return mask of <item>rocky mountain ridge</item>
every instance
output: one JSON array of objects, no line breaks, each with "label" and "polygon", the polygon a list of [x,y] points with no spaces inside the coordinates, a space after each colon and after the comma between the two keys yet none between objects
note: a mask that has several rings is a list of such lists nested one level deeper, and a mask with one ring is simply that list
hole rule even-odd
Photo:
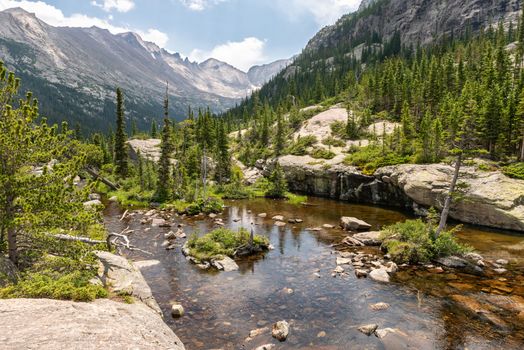
[{"label": "rocky mountain ridge", "polygon": [[147,127],[152,117],[160,117],[166,81],[170,83],[172,113],[178,117],[184,117],[189,105],[195,108],[208,106],[215,112],[224,111],[251,93],[287,65],[290,61],[282,60],[269,65],[253,67],[250,75],[226,63],[213,59],[201,63],[191,62],[177,53],[171,53],[152,43],[144,41],[138,34],[129,32],[115,35],[106,30],[95,27],[87,28],[55,27],[49,25],[23,9],[15,8],[0,12],[0,60],[22,77],[24,86],[40,97],[44,114],[54,117],[58,121],[64,119],[80,123],[85,127],[105,128],[111,118],[115,87],[120,86],[126,94],[128,117],[135,119],[139,126]]}]

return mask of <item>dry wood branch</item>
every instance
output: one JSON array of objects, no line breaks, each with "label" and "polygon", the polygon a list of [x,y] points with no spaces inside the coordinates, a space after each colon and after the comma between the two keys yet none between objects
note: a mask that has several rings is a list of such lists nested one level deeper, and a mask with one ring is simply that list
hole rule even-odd
[{"label": "dry wood branch", "polygon": [[123,221],[127,215],[128,214],[128,210],[126,210],[123,214],[121,218],[120,217],[120,221]]},{"label": "dry wood branch", "polygon": [[88,167],[85,168],[85,169],[89,175],[91,175],[93,178],[98,179],[112,189],[116,191],[117,190],[119,189],[119,186],[116,184],[103,177],[95,171],[92,169]]}]

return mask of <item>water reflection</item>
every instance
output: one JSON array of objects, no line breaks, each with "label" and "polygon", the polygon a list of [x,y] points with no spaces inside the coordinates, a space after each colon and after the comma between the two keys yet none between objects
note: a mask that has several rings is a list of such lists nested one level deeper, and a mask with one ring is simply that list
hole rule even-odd
[{"label": "water reflection", "polygon": [[[270,335],[263,335],[248,343],[244,342],[250,330],[266,326],[284,318],[292,324],[291,334],[285,343],[276,345],[278,349],[367,349],[400,348],[435,349],[461,348],[476,349],[517,348],[524,337],[522,328],[513,327],[509,333],[504,330],[494,330],[492,325],[481,320],[473,320],[469,315],[458,310],[448,299],[449,295],[459,293],[477,293],[494,283],[466,275],[433,275],[422,269],[411,269],[401,272],[392,284],[379,284],[367,279],[357,279],[350,268],[347,276],[332,278],[331,272],[335,266],[335,256],[330,245],[345,236],[339,229],[312,232],[305,229],[326,224],[336,225],[341,216],[355,216],[370,222],[374,229],[405,219],[406,215],[400,212],[382,208],[355,205],[319,199],[311,199],[312,207],[300,207],[289,205],[283,201],[260,200],[229,202],[230,206],[221,217],[227,227],[235,229],[242,227],[250,229],[253,222],[256,233],[266,235],[276,249],[263,256],[248,258],[239,262],[240,271],[228,273],[201,270],[187,262],[179,250],[167,251],[161,247],[163,236],[169,229],[153,228],[146,233],[138,215],[125,222],[119,222],[119,213],[111,206],[107,211],[107,224],[113,232],[128,224],[135,232],[132,237],[133,243],[152,253],[162,263],[146,268],[143,272],[166,315],[166,319],[189,349],[252,349],[259,345],[273,342]],[[522,255],[503,248],[523,241],[524,237],[468,227],[460,235],[461,239],[474,245],[481,253],[489,256],[514,258],[521,262]],[[382,341],[376,337],[368,337],[357,331],[358,325],[376,323],[382,328],[399,328],[408,338]],[[210,231],[214,226],[213,220],[201,217],[187,221],[186,233]],[[176,321],[169,317],[169,306],[174,301],[182,302],[188,315]],[[300,224],[288,224],[282,228],[275,227],[271,218],[275,215],[305,220]],[[523,281],[517,278],[507,283],[518,295],[524,295],[524,290],[518,289]],[[378,312],[370,309],[369,304],[385,302],[392,306],[387,310]],[[145,260],[153,257],[133,252],[131,258]],[[267,219],[259,218],[258,213],[267,213]],[[318,270],[322,278],[313,276]]]}]

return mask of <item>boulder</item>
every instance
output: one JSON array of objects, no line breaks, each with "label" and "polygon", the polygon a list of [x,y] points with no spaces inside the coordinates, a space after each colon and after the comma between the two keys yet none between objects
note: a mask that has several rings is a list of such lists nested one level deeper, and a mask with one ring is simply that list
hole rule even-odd
[{"label": "boulder", "polygon": [[44,299],[9,299],[0,301],[0,329],[1,349],[30,349],[53,350],[86,349],[121,349],[184,350],[185,346],[159,315],[154,312],[147,306],[139,302],[127,304],[105,299],[101,299],[88,303],[81,303]]},{"label": "boulder", "polygon": [[239,269],[239,267],[234,260],[229,257],[226,256],[221,259],[212,261],[212,265],[214,266],[218,269],[227,272],[235,271]]},{"label": "boulder", "polygon": [[149,286],[136,266],[123,257],[119,256],[103,251],[98,251],[94,253],[99,258],[99,267],[98,276],[105,286],[109,287],[114,293],[125,293],[131,295],[149,307],[161,316],[162,314],[161,310],[155,299]]},{"label": "boulder", "polygon": [[476,264],[474,264],[467,260],[456,256],[451,256],[447,257],[436,259],[436,262],[446,267],[452,268],[459,269],[466,273],[476,275],[483,275],[484,273],[482,268]]},{"label": "boulder", "polygon": [[372,226],[364,221],[354,217],[342,217],[340,220],[340,224],[343,229],[347,231],[358,231],[363,230],[370,229]]},{"label": "boulder", "polygon": [[282,342],[286,340],[289,334],[290,328],[289,324],[287,321],[283,320],[284,321],[279,321],[272,326],[272,337]]},{"label": "boulder", "polygon": [[364,244],[364,245],[369,246],[378,246],[382,244],[381,233],[380,231],[369,231],[371,232],[366,232],[358,233],[352,236],[355,240],[356,239]]},{"label": "boulder", "polygon": [[369,277],[374,280],[380,282],[386,282],[384,283],[390,282],[390,277],[385,268],[379,268],[381,269],[376,269],[372,270],[369,274]]}]

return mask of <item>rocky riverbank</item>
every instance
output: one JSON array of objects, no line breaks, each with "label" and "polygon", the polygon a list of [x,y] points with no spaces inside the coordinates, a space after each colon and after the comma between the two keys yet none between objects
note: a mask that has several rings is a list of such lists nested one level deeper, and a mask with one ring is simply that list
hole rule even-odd
[{"label": "rocky riverbank", "polygon": [[[411,210],[418,214],[424,214],[427,208],[432,207],[440,209],[446,195],[454,168],[446,164],[413,165],[409,164],[379,168],[373,176],[364,175],[355,166],[348,166],[343,163],[344,156],[340,155],[331,160],[319,161],[308,156],[282,156],[278,161],[284,170],[289,184],[290,190],[303,193],[351,202],[399,207]],[[524,181],[509,178],[497,171],[480,171],[473,167],[463,167],[460,178],[463,199],[454,202],[450,215],[454,219],[462,222],[490,227],[524,232]],[[272,168],[271,164],[260,162],[256,164],[260,173],[268,173]],[[252,176],[253,169],[246,169],[245,172]]]},{"label": "rocky riverbank", "polygon": [[98,277],[91,282],[105,284],[114,296],[112,300],[100,299],[90,303],[83,303],[43,299],[16,299],[0,300],[0,341],[2,349],[98,349],[161,349],[184,350],[184,345],[163,320],[161,311],[147,283],[136,266],[123,257],[106,252],[97,252],[100,261]]}]

